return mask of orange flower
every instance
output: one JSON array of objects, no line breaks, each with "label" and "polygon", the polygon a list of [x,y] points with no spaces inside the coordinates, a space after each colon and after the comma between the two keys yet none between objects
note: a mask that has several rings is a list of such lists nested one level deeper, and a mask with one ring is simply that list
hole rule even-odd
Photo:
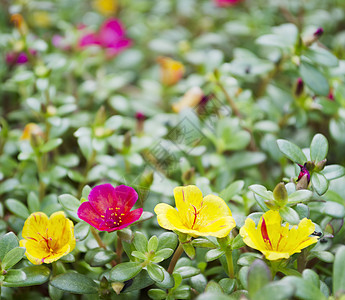
[{"label": "orange flower", "polygon": [[157,60],[160,66],[161,74],[161,81],[164,85],[168,85],[168,86],[176,84],[183,76],[185,71],[184,65],[180,62],[167,57],[158,57]]},{"label": "orange flower", "polygon": [[10,21],[12,22],[22,35],[26,34],[28,30],[26,23],[22,15],[20,14],[12,14],[11,17]]}]

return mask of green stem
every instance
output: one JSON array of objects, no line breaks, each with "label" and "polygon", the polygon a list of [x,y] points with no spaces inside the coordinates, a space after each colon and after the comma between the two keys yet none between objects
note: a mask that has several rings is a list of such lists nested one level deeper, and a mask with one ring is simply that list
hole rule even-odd
[{"label": "green stem", "polygon": [[168,269],[168,273],[171,274],[173,273],[175,267],[178,260],[181,256],[183,252],[183,248],[182,243],[179,243],[179,245],[175,251],[175,252],[170,262]]},{"label": "green stem", "polygon": [[241,119],[242,117],[239,110],[236,105],[236,104],[224,87],[222,83],[218,80],[217,79],[217,84],[220,88],[224,94],[227,101],[234,114]]},{"label": "green stem", "polygon": [[234,277],[234,267],[232,255],[232,251],[231,248],[228,248],[225,253],[228,269],[228,272],[229,278],[233,279]]},{"label": "green stem", "polygon": [[45,170],[43,159],[43,156],[39,153],[38,152],[36,157],[37,163],[38,174],[39,184],[39,198],[40,202],[42,202],[45,195],[45,191],[46,185],[41,179],[41,175]]},{"label": "green stem", "polygon": [[106,249],[106,247],[99,235],[99,234],[94,227],[91,227],[91,232],[93,236],[97,242],[99,246],[100,247],[104,249]]},{"label": "green stem", "polygon": [[122,241],[118,233],[117,235],[117,245],[116,249],[117,259],[117,263],[120,264],[122,260],[122,256],[123,248]]},{"label": "green stem", "polygon": [[90,159],[87,160],[87,163],[84,172],[83,176],[84,180],[81,182],[80,183],[78,189],[78,194],[77,198],[79,198],[81,197],[83,188],[87,182],[87,177],[88,173],[93,165],[95,160],[96,155],[96,151],[94,149],[91,155]]}]

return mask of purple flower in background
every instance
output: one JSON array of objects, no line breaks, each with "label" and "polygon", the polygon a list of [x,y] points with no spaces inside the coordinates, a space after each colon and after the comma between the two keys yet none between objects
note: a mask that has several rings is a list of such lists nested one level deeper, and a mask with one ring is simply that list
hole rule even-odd
[{"label": "purple flower in background", "polygon": [[24,64],[28,62],[28,57],[26,53],[24,52],[17,53],[15,52],[10,52],[6,54],[6,63],[10,65],[19,64]]},{"label": "purple flower in background", "polygon": [[109,232],[122,229],[128,226],[139,219],[144,209],[140,208],[131,211],[138,198],[136,191],[133,188],[123,185],[118,186],[114,188],[111,184],[103,184],[94,187],[89,194],[87,202],[83,202],[78,209],[78,217],[97,229],[101,231],[107,231]]}]

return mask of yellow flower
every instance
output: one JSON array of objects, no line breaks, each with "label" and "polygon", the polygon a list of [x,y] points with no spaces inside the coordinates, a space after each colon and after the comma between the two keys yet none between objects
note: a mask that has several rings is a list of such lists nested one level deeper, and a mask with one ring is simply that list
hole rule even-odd
[{"label": "yellow flower", "polygon": [[297,227],[296,225],[289,229],[289,225],[287,222],[283,227],[281,223],[282,220],[278,211],[269,210],[261,217],[257,229],[253,220],[249,218],[246,219],[245,224],[240,230],[240,234],[243,238],[243,241],[250,247],[258,250],[263,253],[268,260],[276,260],[285,258],[286,259],[295,253],[301,252],[301,249],[308,247],[308,246],[317,242],[318,238],[314,236],[310,237],[310,236],[315,230],[315,226],[310,219],[305,218],[301,220]]},{"label": "yellow flower", "polygon": [[95,9],[105,16],[109,16],[114,14],[116,12],[117,8],[117,0],[96,0],[92,2]]},{"label": "yellow flower", "polygon": [[167,204],[163,203],[158,204],[154,210],[157,215],[157,219],[160,226],[169,230],[176,230],[194,237],[203,236],[226,237],[235,226],[235,221],[231,215],[231,211],[223,199],[214,195],[209,195],[203,198],[202,193],[197,187],[190,185],[192,186],[180,187],[176,187],[174,190],[174,194],[177,210]]},{"label": "yellow flower", "polygon": [[51,17],[49,13],[45,11],[36,11],[32,13],[31,18],[31,19],[35,26],[39,27],[40,28],[47,28],[51,26],[52,25],[52,21]]},{"label": "yellow flower", "polygon": [[76,242],[74,235],[74,226],[72,221],[65,217],[64,212],[61,211],[53,213],[49,219],[46,214],[39,212],[31,214],[25,222],[22,233],[24,239],[20,241],[20,247],[26,247],[26,255],[30,262],[36,265],[44,263],[51,263],[68,254],[75,248]]},{"label": "yellow flower", "polygon": [[23,131],[22,135],[20,139],[23,140],[30,140],[31,135],[36,135],[43,136],[43,132],[42,130],[37,124],[33,123],[28,123],[25,127]]},{"label": "yellow flower", "polygon": [[172,107],[174,111],[178,113],[179,112],[186,108],[193,108],[200,103],[204,95],[203,90],[199,87],[195,86],[188,90],[184,95],[178,102],[174,103]]},{"label": "yellow flower", "polygon": [[167,57],[159,57],[157,60],[160,65],[161,76],[161,80],[164,85],[173,85],[177,83],[183,76],[185,71],[184,65],[180,62]]}]

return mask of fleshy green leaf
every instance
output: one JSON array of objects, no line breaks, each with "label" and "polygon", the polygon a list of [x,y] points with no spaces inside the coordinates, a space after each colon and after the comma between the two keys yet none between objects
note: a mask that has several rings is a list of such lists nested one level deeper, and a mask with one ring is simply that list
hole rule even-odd
[{"label": "fleshy green leaf", "polygon": [[22,247],[16,247],[8,252],[5,256],[1,263],[1,267],[6,270],[9,269],[19,262],[23,257],[25,253],[26,249]]},{"label": "fleshy green leaf", "polygon": [[338,250],[335,255],[335,258],[333,266],[333,293],[334,295],[342,293],[345,293],[345,246],[341,246]]},{"label": "fleshy green leaf", "polygon": [[325,167],[321,172],[325,177],[328,180],[332,180],[341,177],[345,175],[345,169],[343,166],[334,164],[332,165],[325,166]]},{"label": "fleshy green leaf", "polygon": [[56,148],[62,144],[63,140],[60,138],[56,138],[58,139],[54,139],[50,140],[40,148],[40,152],[43,153],[49,152],[50,151]]},{"label": "fleshy green leaf", "polygon": [[317,163],[325,159],[328,152],[328,142],[326,138],[326,137],[321,134],[316,134],[313,138],[310,147],[310,152],[311,160]]},{"label": "fleshy green leaf", "polygon": [[312,192],[308,190],[299,190],[293,193],[288,196],[288,203],[290,204],[294,204],[304,202],[310,200],[312,196]]},{"label": "fleshy green leaf", "polygon": [[116,265],[110,272],[110,281],[116,281],[123,282],[132,278],[138,274],[142,270],[142,266],[137,262],[127,262]]},{"label": "fleshy green leaf", "polygon": [[165,248],[171,248],[169,249],[175,250],[176,247],[178,242],[177,236],[175,233],[171,232],[166,232],[164,233],[163,233],[158,237],[159,241],[157,251],[158,251]]},{"label": "fleshy green leaf", "polygon": [[184,266],[173,271],[179,273],[182,277],[183,279],[191,277],[199,274],[200,273],[200,269],[194,267],[188,266]]},{"label": "fleshy green leaf", "polygon": [[147,251],[148,243],[147,239],[144,234],[138,231],[136,231],[134,235],[134,238],[133,243],[136,249],[141,252],[144,253]]},{"label": "fleshy green leaf", "polygon": [[81,204],[79,200],[73,196],[69,194],[63,194],[58,197],[58,199],[61,205],[67,210],[69,210],[75,212],[77,211],[80,205]]},{"label": "fleshy green leaf", "polygon": [[211,249],[213,250],[209,250],[206,254],[205,258],[207,262],[209,262],[217,259],[226,253],[223,250],[219,249]]},{"label": "fleshy green leaf", "polygon": [[80,294],[94,294],[98,292],[98,285],[90,278],[85,275],[74,272],[70,272],[68,273],[64,273],[56,276],[51,279],[50,284],[57,288],[71,293]]},{"label": "fleshy green leaf", "polygon": [[327,96],[330,88],[327,80],[321,72],[312,65],[309,63],[302,61],[300,65],[300,70],[299,68],[300,75],[303,80],[308,87],[314,92],[318,95]]},{"label": "fleshy green leaf", "polygon": [[270,270],[266,264],[261,260],[255,260],[253,264],[251,265],[249,270],[248,273],[248,290],[250,297],[253,297],[256,293],[256,292],[267,284],[271,281],[271,274]]},{"label": "fleshy green leaf", "polygon": [[300,148],[298,146],[291,142],[286,140],[279,139],[278,141],[277,139],[277,144],[280,151],[285,155],[292,161],[299,164],[303,165],[307,160],[306,156],[304,154]]},{"label": "fleshy green leaf", "polygon": [[27,277],[25,272],[20,269],[11,269],[13,270],[8,270],[5,276],[3,285],[8,287],[15,286],[25,281]]},{"label": "fleshy green leaf", "polygon": [[279,212],[282,218],[289,223],[293,225],[297,225],[299,222],[300,221],[298,213],[293,209],[289,207],[284,207],[280,209]]},{"label": "fleshy green leaf", "polygon": [[158,240],[157,236],[153,236],[149,239],[148,244],[148,252],[152,251],[156,251],[158,247]]},{"label": "fleshy green leaf", "polygon": [[85,256],[85,260],[90,266],[95,267],[103,266],[114,259],[115,259],[116,255],[113,251],[109,250],[102,249],[98,248],[96,248],[88,251]]},{"label": "fleshy green leaf", "polygon": [[147,266],[147,271],[152,280],[154,280],[156,282],[162,282],[164,278],[164,274],[161,266],[152,263]]},{"label": "fleshy green leaf", "polygon": [[[50,270],[46,266],[40,265],[38,266],[33,266],[25,267],[20,270],[25,273],[26,277],[27,278],[23,281],[24,280],[17,281],[13,280],[16,278],[12,278],[11,282],[8,282],[4,283],[4,286],[13,287],[23,287],[27,286],[40,285],[44,283],[48,280],[50,274]],[[8,273],[18,270],[9,270]]]},{"label": "fleshy green leaf", "polygon": [[329,184],[328,180],[327,180],[323,174],[314,172],[311,177],[311,182],[313,187],[317,193],[317,194],[321,196],[322,195],[327,191]]},{"label": "fleshy green leaf", "polygon": [[13,214],[22,219],[26,219],[28,218],[30,214],[26,206],[21,202],[15,199],[9,199],[5,201],[6,206]]},{"label": "fleshy green leaf", "polygon": [[10,233],[7,233],[0,238],[0,260],[2,261],[7,253],[11,250],[19,246],[18,238],[16,236],[13,232],[8,232]]},{"label": "fleshy green leaf", "polygon": [[242,190],[244,185],[244,181],[243,180],[239,180],[232,183],[225,189],[220,193],[220,198],[221,198],[225,201],[229,201]]},{"label": "fleshy green leaf", "polygon": [[253,299],[257,300],[261,300],[274,299],[272,298],[273,296],[275,300],[283,300],[290,299],[294,295],[295,289],[293,286],[279,282],[271,282],[266,285],[260,289],[254,294]]}]

